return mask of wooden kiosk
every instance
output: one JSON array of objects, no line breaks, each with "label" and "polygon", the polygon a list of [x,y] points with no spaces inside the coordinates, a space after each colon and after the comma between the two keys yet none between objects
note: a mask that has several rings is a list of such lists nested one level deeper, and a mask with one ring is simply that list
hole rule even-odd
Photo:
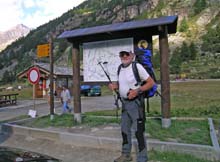
[{"label": "wooden kiosk", "polygon": [[74,119],[79,122],[81,122],[81,110],[80,87],[80,62],[79,51],[81,43],[89,42],[105,40],[109,40],[132,37],[135,41],[146,37],[150,37],[158,35],[159,37],[160,59],[161,67],[160,71],[161,85],[161,93],[162,97],[161,102],[162,126],[166,128],[166,127],[170,127],[171,123],[170,114],[170,91],[169,64],[168,66],[169,57],[168,34],[176,33],[178,16],[166,16],[164,17],[135,21],[126,22],[92,27],[80,29],[76,29],[71,31],[66,31],[61,34],[58,38],[64,38],[71,42],[73,47],[72,53],[73,71],[73,81],[75,86],[73,88],[73,94],[75,94],[74,99]]}]

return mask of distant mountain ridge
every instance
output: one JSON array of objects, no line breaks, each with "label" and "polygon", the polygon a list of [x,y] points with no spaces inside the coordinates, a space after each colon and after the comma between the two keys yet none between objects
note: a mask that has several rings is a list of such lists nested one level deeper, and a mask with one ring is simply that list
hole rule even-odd
[{"label": "distant mountain ridge", "polygon": [[26,36],[30,31],[30,30],[31,29],[26,26],[22,24],[19,24],[14,27],[4,32],[0,32],[0,51],[2,50],[8,45],[19,38],[22,37]]}]

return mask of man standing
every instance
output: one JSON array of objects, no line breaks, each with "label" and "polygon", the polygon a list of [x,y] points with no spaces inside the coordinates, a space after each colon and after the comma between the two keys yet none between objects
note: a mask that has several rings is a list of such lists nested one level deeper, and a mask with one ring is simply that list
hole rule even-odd
[{"label": "man standing", "polygon": [[71,110],[69,106],[68,107],[68,102],[69,104],[71,100],[69,99],[71,99],[69,90],[68,89],[66,85],[63,85],[62,87],[63,89],[61,93],[61,102],[63,105],[63,107],[62,114],[67,112],[67,109],[70,113],[71,111]]},{"label": "man standing", "polygon": [[135,54],[130,52],[122,51],[118,54],[121,60],[121,67],[119,71],[118,78],[118,82],[116,83],[109,84],[109,88],[112,90],[118,90],[121,98],[122,104],[121,124],[122,144],[122,152],[121,156],[114,160],[114,162],[125,162],[132,161],[131,153],[132,141],[132,136],[131,129],[133,129],[138,142],[138,147],[139,151],[137,157],[137,162],[147,162],[147,153],[146,142],[144,134],[145,128],[145,120],[144,103],[142,92],[146,91],[153,87],[154,83],[153,79],[149,75],[141,64],[137,63],[137,67],[139,75],[141,80],[145,84],[141,85],[138,85],[134,75],[132,67],[132,63],[134,59]]}]

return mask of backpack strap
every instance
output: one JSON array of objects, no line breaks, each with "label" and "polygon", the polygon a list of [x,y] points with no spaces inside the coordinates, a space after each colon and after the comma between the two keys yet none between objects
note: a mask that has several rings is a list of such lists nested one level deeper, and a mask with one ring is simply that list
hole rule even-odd
[{"label": "backpack strap", "polygon": [[140,77],[137,66],[137,62],[132,62],[132,68],[134,76],[137,82],[135,85],[141,85],[142,82],[141,81]]},{"label": "backpack strap", "polygon": [[120,71],[123,65],[121,64],[120,64],[117,71],[117,75],[119,76]]},{"label": "backpack strap", "polygon": [[[141,85],[142,83],[142,82],[140,78],[137,66],[137,62],[135,61],[133,62],[132,63],[132,70],[135,78],[137,82],[135,85]],[[119,76],[120,71],[123,65],[124,64],[120,64],[118,68],[117,75]]]}]

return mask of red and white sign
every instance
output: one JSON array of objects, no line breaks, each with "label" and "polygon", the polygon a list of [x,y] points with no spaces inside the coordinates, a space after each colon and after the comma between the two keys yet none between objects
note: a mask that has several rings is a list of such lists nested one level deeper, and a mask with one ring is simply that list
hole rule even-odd
[{"label": "red and white sign", "polygon": [[32,67],[28,72],[28,80],[33,84],[37,84],[39,81],[40,77],[40,73],[38,68],[36,67]]}]

